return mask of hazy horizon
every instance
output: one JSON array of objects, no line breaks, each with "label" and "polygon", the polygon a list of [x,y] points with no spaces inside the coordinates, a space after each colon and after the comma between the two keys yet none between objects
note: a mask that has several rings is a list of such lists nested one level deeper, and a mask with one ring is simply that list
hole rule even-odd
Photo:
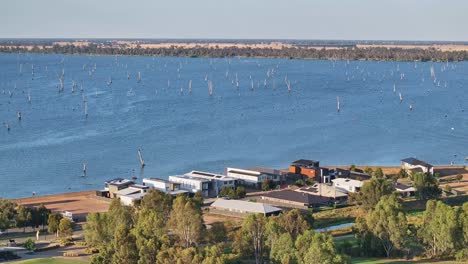
[{"label": "hazy horizon", "polygon": [[340,1],[336,0],[320,0],[316,1],[296,0],[292,2],[273,0],[264,0],[252,1],[246,0],[230,1],[208,0],[195,1],[179,0],[166,2],[145,0],[134,2],[104,0],[95,2],[90,0],[76,1],[47,0],[41,1],[25,0],[3,1],[3,7],[0,12],[0,38],[7,39],[20,38],[97,39],[252,39],[311,40],[350,40],[413,41],[468,41],[468,28],[462,26],[468,23],[468,16],[464,15],[468,7],[468,2],[460,0],[428,0],[423,2],[416,0],[385,0],[381,1],[361,0]]}]

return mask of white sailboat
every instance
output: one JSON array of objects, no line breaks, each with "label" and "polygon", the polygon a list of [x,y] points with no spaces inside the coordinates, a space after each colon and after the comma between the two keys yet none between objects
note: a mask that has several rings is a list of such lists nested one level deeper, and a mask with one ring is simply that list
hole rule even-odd
[{"label": "white sailboat", "polygon": [[192,92],[192,80],[189,80],[188,90],[191,95]]},{"label": "white sailboat", "polygon": [[401,92],[399,92],[399,94],[400,104],[403,100],[403,98]]}]

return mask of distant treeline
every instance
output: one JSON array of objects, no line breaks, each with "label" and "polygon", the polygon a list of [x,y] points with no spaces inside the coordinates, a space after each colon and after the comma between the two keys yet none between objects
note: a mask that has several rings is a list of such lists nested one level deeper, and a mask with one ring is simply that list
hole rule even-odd
[{"label": "distant treeline", "polygon": [[302,59],[331,60],[371,60],[394,61],[434,61],[438,62],[453,61],[463,61],[468,60],[468,52],[464,51],[443,51],[431,48],[425,49],[420,48],[408,49],[396,48],[374,47],[366,48],[348,47],[333,49],[313,49],[296,47],[279,49],[265,48],[236,47],[222,48],[207,48],[203,47],[181,48],[173,46],[166,48],[142,48],[138,46],[134,48],[122,46],[111,46],[92,44],[85,46],[77,46],[69,45],[38,46],[36,45],[29,49],[24,46],[6,46],[0,47],[0,52],[9,53],[47,53],[70,54],[111,55],[146,56],[167,56],[190,57],[216,57],[220,58],[229,57],[254,57],[277,58]]}]

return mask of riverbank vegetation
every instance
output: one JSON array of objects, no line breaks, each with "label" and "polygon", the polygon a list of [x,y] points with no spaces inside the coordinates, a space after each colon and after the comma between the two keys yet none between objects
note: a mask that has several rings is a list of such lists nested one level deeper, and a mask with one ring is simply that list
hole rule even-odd
[{"label": "riverbank vegetation", "polygon": [[334,49],[301,47],[302,46],[282,47],[281,49],[267,48],[241,47],[237,46],[227,47],[208,47],[198,46],[181,48],[174,46],[170,46],[162,48],[144,48],[138,45],[134,47],[119,46],[111,45],[103,45],[94,43],[90,43],[86,45],[75,45],[71,44],[61,45],[56,44],[52,45],[27,45],[13,44],[0,46],[0,52],[7,53],[32,53],[98,55],[153,56],[202,57],[214,57],[218,58],[241,57],[252,57],[275,58],[329,60],[368,60],[391,61],[434,61],[438,62],[455,61],[463,61],[468,60],[468,52],[463,50],[446,51],[433,48],[402,48],[396,47],[392,48],[380,46],[360,48],[356,46],[333,48]]}]

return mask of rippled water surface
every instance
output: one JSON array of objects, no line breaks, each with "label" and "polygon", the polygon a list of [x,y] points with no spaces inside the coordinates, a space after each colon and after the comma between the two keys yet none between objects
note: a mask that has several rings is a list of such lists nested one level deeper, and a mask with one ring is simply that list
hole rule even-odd
[{"label": "rippled water surface", "polygon": [[[468,151],[468,63],[438,63],[286,60],[282,59],[229,59],[174,58],[0,54],[0,192],[0,197],[27,197],[33,192],[44,194],[102,188],[104,180],[116,177],[165,177],[195,169],[222,173],[225,166],[249,167],[258,165],[281,168],[298,158],[318,159],[325,165],[367,164],[372,165],[397,165],[402,157],[415,156],[435,164],[463,163]],[[141,146],[147,166],[140,171],[137,149]],[[81,177],[83,162],[87,163],[87,177]],[[59,93],[62,71],[65,89]],[[213,82],[213,96],[209,95],[209,80]],[[340,96],[341,112],[337,113],[337,96]],[[17,111],[22,113],[22,120],[18,122]],[[85,118],[85,100],[88,114]],[[400,104],[399,92],[404,99]],[[189,80],[193,87],[189,93]],[[138,71],[142,79],[138,83]]]}]

